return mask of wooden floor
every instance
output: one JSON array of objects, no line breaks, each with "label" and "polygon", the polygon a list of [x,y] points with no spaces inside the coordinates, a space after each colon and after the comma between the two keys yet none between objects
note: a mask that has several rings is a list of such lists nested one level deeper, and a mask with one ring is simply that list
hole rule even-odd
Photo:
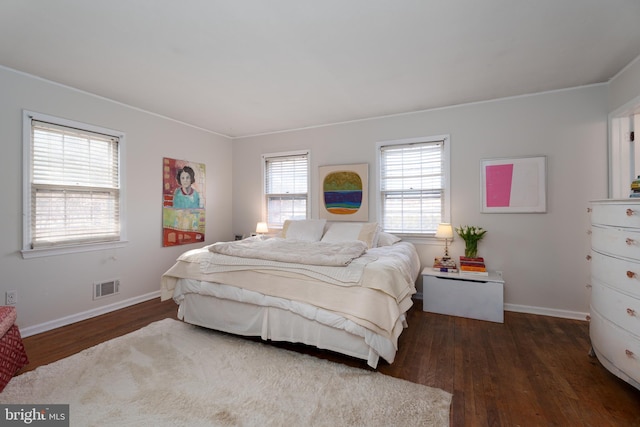
[{"label": "wooden floor", "polygon": [[[590,346],[587,322],[507,312],[503,324],[425,313],[417,305],[409,311],[409,328],[402,334],[396,361],[391,365],[381,362],[378,370],[385,374],[452,392],[451,426],[640,426],[640,391],[615,377],[602,367],[596,359],[588,356]],[[169,317],[176,318],[176,307],[172,300],[162,303],[154,300],[24,339],[30,363],[22,372],[50,363],[94,345],[140,328],[154,321]],[[282,344],[278,346],[367,369],[365,362],[299,345]]]}]

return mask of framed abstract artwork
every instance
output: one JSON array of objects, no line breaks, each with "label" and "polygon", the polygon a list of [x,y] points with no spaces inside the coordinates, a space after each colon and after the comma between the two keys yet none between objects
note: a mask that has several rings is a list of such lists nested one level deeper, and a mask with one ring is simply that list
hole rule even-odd
[{"label": "framed abstract artwork", "polygon": [[319,182],[320,188],[319,195],[319,218],[334,221],[368,221],[368,164],[352,164],[347,165],[319,166]]},{"label": "framed abstract artwork", "polygon": [[206,225],[205,216],[205,197],[206,169],[204,164],[169,158],[163,158],[163,247],[204,242]]},{"label": "framed abstract artwork", "polygon": [[483,159],[481,163],[482,213],[546,213],[546,156],[536,156],[534,157],[526,157],[491,159]]}]

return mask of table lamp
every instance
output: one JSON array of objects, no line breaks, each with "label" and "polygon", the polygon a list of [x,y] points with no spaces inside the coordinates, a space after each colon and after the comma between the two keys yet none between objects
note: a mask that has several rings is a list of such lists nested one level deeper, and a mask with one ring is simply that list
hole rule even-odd
[{"label": "table lamp", "polygon": [[437,228],[435,235],[436,238],[445,240],[445,254],[442,260],[446,260],[450,259],[448,252],[448,240],[453,238],[453,226],[449,223],[440,223]]},{"label": "table lamp", "polygon": [[262,237],[264,234],[268,233],[268,226],[266,222],[258,222],[256,228],[256,234],[257,234]]}]

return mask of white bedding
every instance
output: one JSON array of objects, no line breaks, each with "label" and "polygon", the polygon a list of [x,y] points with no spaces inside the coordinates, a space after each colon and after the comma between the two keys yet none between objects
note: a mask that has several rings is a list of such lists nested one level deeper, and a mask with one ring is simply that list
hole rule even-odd
[{"label": "white bedding", "polygon": [[[203,273],[216,273],[234,271],[262,269],[263,270],[273,270],[293,272],[305,275],[337,285],[346,286],[356,285],[360,282],[366,264],[376,259],[370,256],[362,256],[344,265],[308,264],[297,262],[286,262],[263,258],[258,258],[231,256],[214,252],[213,250],[216,245],[207,248],[210,253],[200,259],[200,268]],[[308,244],[308,242],[299,242]]]},{"label": "white bedding", "polygon": [[362,256],[367,250],[367,245],[363,242],[358,240],[332,243],[322,242],[312,242],[279,238],[263,239],[257,237],[231,242],[219,242],[208,247],[211,252],[229,256],[281,262],[311,265],[340,267],[349,265],[354,260]]},{"label": "white bedding", "polygon": [[[369,249],[360,257],[343,267],[332,267],[279,262],[259,259],[234,257],[212,253],[209,246],[184,252],[178,259],[178,263],[198,263],[200,267],[199,274],[202,278],[208,274],[238,271],[264,271],[271,270],[298,274],[334,285],[345,285],[376,289],[381,291],[395,298],[398,302],[415,293],[415,281],[420,271],[420,260],[413,245],[406,242],[401,242],[391,245]],[[167,299],[171,297],[167,292],[172,292],[172,288],[164,289],[168,284],[163,284],[163,299]],[[180,274],[176,277],[186,277]]]},{"label": "white bedding", "polygon": [[[189,279],[182,279],[177,282],[177,289],[176,293],[180,295],[180,307],[179,318],[183,318],[184,312],[182,303],[185,296],[192,294],[211,296],[219,300],[235,301],[255,307],[243,312],[236,305],[232,311],[226,311],[224,315],[225,319],[224,324],[219,324],[217,328],[227,332],[261,336],[262,339],[282,339],[284,333],[286,338],[294,338],[286,335],[291,325],[275,330],[279,325],[274,317],[274,312],[262,312],[258,308],[273,308],[283,312],[288,312],[312,322],[345,332],[350,335],[362,338],[366,344],[374,350],[376,354],[382,357],[390,363],[394,360],[397,348],[394,344],[405,326],[407,327],[406,318],[402,314],[394,331],[395,340],[390,340],[352,321],[332,312],[300,302],[269,296],[228,285],[216,284]],[[211,305],[207,304],[197,313],[191,313],[191,319],[198,319],[197,323],[206,326],[207,320],[200,319],[211,319]],[[337,350],[336,345],[344,344],[337,342],[329,343],[313,342],[318,347]],[[241,331],[237,329],[228,329],[227,324],[240,324],[246,322]],[[195,305],[191,302],[190,310],[194,310]],[[306,336],[312,336],[312,332],[307,331]],[[357,357],[360,355],[351,353],[351,356]],[[368,360],[372,363],[377,363],[377,360]],[[247,318],[255,318],[248,323]],[[367,354],[367,360],[372,358]],[[254,323],[258,325],[253,327]]]},{"label": "white bedding", "polygon": [[[411,296],[416,292],[414,283],[419,273],[420,262],[414,247],[410,243],[400,242],[393,245],[369,249],[361,256],[350,262],[347,267],[318,266],[320,270],[305,264],[287,263],[249,258],[238,258],[212,252],[209,246],[189,251],[180,256],[176,264],[163,275],[161,285],[162,300],[172,298],[180,305],[187,295],[201,295],[214,298],[218,301],[237,301],[253,307],[271,307],[298,315],[310,321],[334,328],[338,325],[351,335],[359,337],[365,336],[367,341],[385,343],[378,345],[375,351],[391,362],[397,348],[397,341],[402,329],[406,326],[404,314],[412,305]],[[359,269],[358,280],[345,281],[329,278],[327,274],[317,272],[327,268],[346,270],[352,265]],[[218,257],[234,258],[225,264],[215,264]],[[354,328],[360,332],[353,333]]]}]

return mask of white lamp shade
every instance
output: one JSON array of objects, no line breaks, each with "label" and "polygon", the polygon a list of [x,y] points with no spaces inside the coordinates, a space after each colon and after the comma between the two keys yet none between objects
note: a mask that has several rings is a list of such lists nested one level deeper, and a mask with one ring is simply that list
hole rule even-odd
[{"label": "white lamp shade", "polygon": [[256,228],[256,233],[268,233],[268,226],[266,222],[258,222]]},{"label": "white lamp shade", "polygon": [[453,237],[453,228],[451,224],[449,223],[440,223],[437,228],[435,235],[436,238],[448,239],[452,239]]}]

